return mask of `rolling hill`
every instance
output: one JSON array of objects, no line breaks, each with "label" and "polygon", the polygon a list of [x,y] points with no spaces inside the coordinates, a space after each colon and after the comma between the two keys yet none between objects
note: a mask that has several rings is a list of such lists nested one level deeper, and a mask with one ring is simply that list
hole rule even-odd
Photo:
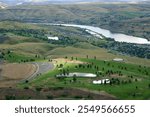
[{"label": "rolling hill", "polygon": [[[50,25],[46,23],[67,23],[96,26],[111,30],[113,32],[118,32],[146,38],[150,40],[150,10],[150,5],[143,2],[139,4],[119,3],[115,4],[105,3],[87,3],[81,4],[82,0],[79,0],[80,4],[49,4],[50,2],[11,0],[0,0],[7,3],[8,7],[4,9],[0,9],[0,35],[0,99],[150,99],[150,91],[149,93],[150,85],[150,48],[148,44],[137,44],[121,42],[117,42],[113,39],[100,35],[100,37],[91,34],[85,29],[74,27],[66,27],[62,25]],[[77,74],[94,74],[95,78],[90,77],[77,76]],[[11,75],[15,73],[17,70],[17,77],[22,79],[16,81]],[[100,84],[94,84],[95,81],[106,81]],[[47,37],[56,37],[60,40],[54,40]],[[49,64],[53,65],[52,70],[48,68]],[[28,74],[30,74],[34,76],[31,80]],[[76,74],[74,76],[69,77],[70,74]],[[48,71],[42,72],[45,69],[49,69]],[[106,82],[107,79],[110,82]]]},{"label": "rolling hill", "polygon": [[94,2],[91,6],[91,4],[81,4],[67,5],[69,4],[63,5],[22,5],[18,6],[10,7],[6,9],[0,10],[0,15],[4,17],[0,17],[0,21],[9,20],[25,22],[41,22],[48,23],[46,22],[53,23],[71,23],[76,24],[91,25],[100,27],[106,29],[108,29],[113,32],[118,33],[123,33],[134,36],[141,37],[148,39],[150,39],[150,31],[149,27],[150,21],[149,8],[150,10],[150,4],[144,4],[146,3],[140,4],[94,4]]},{"label": "rolling hill", "polygon": [[25,5],[40,5],[55,4],[77,4],[81,3],[84,4],[97,2],[102,3],[141,3],[149,1],[147,0],[106,0],[108,1],[102,0],[0,0],[1,3],[6,4],[9,6],[23,5],[27,4]]}]

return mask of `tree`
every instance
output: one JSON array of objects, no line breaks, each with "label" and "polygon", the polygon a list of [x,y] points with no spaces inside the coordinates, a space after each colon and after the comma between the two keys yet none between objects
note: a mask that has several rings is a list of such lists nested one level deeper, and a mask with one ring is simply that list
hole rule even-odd
[{"label": "tree", "polygon": [[7,54],[10,54],[12,52],[9,50],[8,49]]},{"label": "tree", "polygon": [[75,73],[73,76],[73,82],[76,82],[77,81],[77,77]]},{"label": "tree", "polygon": [[5,98],[7,100],[15,100],[16,99],[15,95],[6,95]]},{"label": "tree", "polygon": [[59,64],[61,65],[58,67],[63,68],[63,64]]},{"label": "tree", "polygon": [[105,70],[103,66],[102,71],[104,71]]},{"label": "tree", "polygon": [[139,80],[135,79],[135,83],[136,82]]},{"label": "tree", "polygon": [[41,87],[36,87],[36,89],[35,87],[36,91],[40,92],[42,89]]},{"label": "tree", "polygon": [[1,75],[2,69],[0,67],[0,80],[2,76]]},{"label": "tree", "polygon": [[148,86],[150,89],[150,84]]},{"label": "tree", "polygon": [[65,77],[66,73],[66,70],[64,68],[63,70],[63,74]]},{"label": "tree", "polygon": [[106,79],[105,81],[104,79],[104,85],[108,84],[107,83]]},{"label": "tree", "polygon": [[87,54],[86,56],[87,60],[89,57]]},{"label": "tree", "polygon": [[66,72],[67,75],[69,75],[69,69],[67,69]]},{"label": "tree", "polygon": [[71,57],[71,61],[72,60],[75,58]]},{"label": "tree", "polygon": [[129,79],[129,81],[127,82],[131,83],[133,82]]},{"label": "tree", "polygon": [[38,55],[35,55],[35,58],[38,58]]},{"label": "tree", "polygon": [[135,97],[136,95],[134,92],[132,96]]},{"label": "tree", "polygon": [[25,83],[28,83],[30,81],[26,80]]}]

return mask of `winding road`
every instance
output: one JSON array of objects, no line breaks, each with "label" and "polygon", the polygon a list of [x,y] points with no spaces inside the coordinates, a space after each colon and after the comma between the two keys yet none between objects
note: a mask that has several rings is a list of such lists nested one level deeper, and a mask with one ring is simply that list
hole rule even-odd
[{"label": "winding road", "polygon": [[37,68],[36,70],[32,75],[28,76],[25,80],[34,80],[32,79],[36,78],[36,76],[40,75],[49,71],[53,69],[54,69],[54,64],[49,62],[33,62],[35,63],[31,63]]}]

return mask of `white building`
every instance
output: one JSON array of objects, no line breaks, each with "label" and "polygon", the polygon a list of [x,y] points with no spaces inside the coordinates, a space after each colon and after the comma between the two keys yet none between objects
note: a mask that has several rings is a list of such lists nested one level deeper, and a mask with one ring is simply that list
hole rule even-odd
[{"label": "white building", "polygon": [[57,37],[48,36],[48,40],[59,40],[59,38]]},{"label": "white building", "polygon": [[123,62],[125,60],[121,58],[116,58],[112,60],[118,62]]},{"label": "white building", "polygon": [[109,84],[110,84],[110,80],[108,79],[104,79],[100,80],[95,80],[94,79],[93,84],[106,84],[104,83]]},{"label": "white building", "polygon": [[64,77],[73,78],[75,76],[76,77],[89,78],[96,78],[98,76],[96,74],[88,73],[82,73],[74,72],[76,73],[71,73],[64,75],[58,75],[55,77],[61,77],[59,78]]}]

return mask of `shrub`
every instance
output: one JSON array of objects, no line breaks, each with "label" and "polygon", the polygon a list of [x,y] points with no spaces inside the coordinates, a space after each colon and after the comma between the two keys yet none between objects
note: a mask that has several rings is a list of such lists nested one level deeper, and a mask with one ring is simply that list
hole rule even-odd
[{"label": "shrub", "polygon": [[39,92],[43,89],[40,87],[36,87],[36,91],[40,91]]},{"label": "shrub", "polygon": [[7,100],[15,100],[17,98],[14,96],[6,95],[5,98]]},{"label": "shrub", "polygon": [[48,95],[47,98],[48,99],[52,100],[54,97],[52,95]]}]

